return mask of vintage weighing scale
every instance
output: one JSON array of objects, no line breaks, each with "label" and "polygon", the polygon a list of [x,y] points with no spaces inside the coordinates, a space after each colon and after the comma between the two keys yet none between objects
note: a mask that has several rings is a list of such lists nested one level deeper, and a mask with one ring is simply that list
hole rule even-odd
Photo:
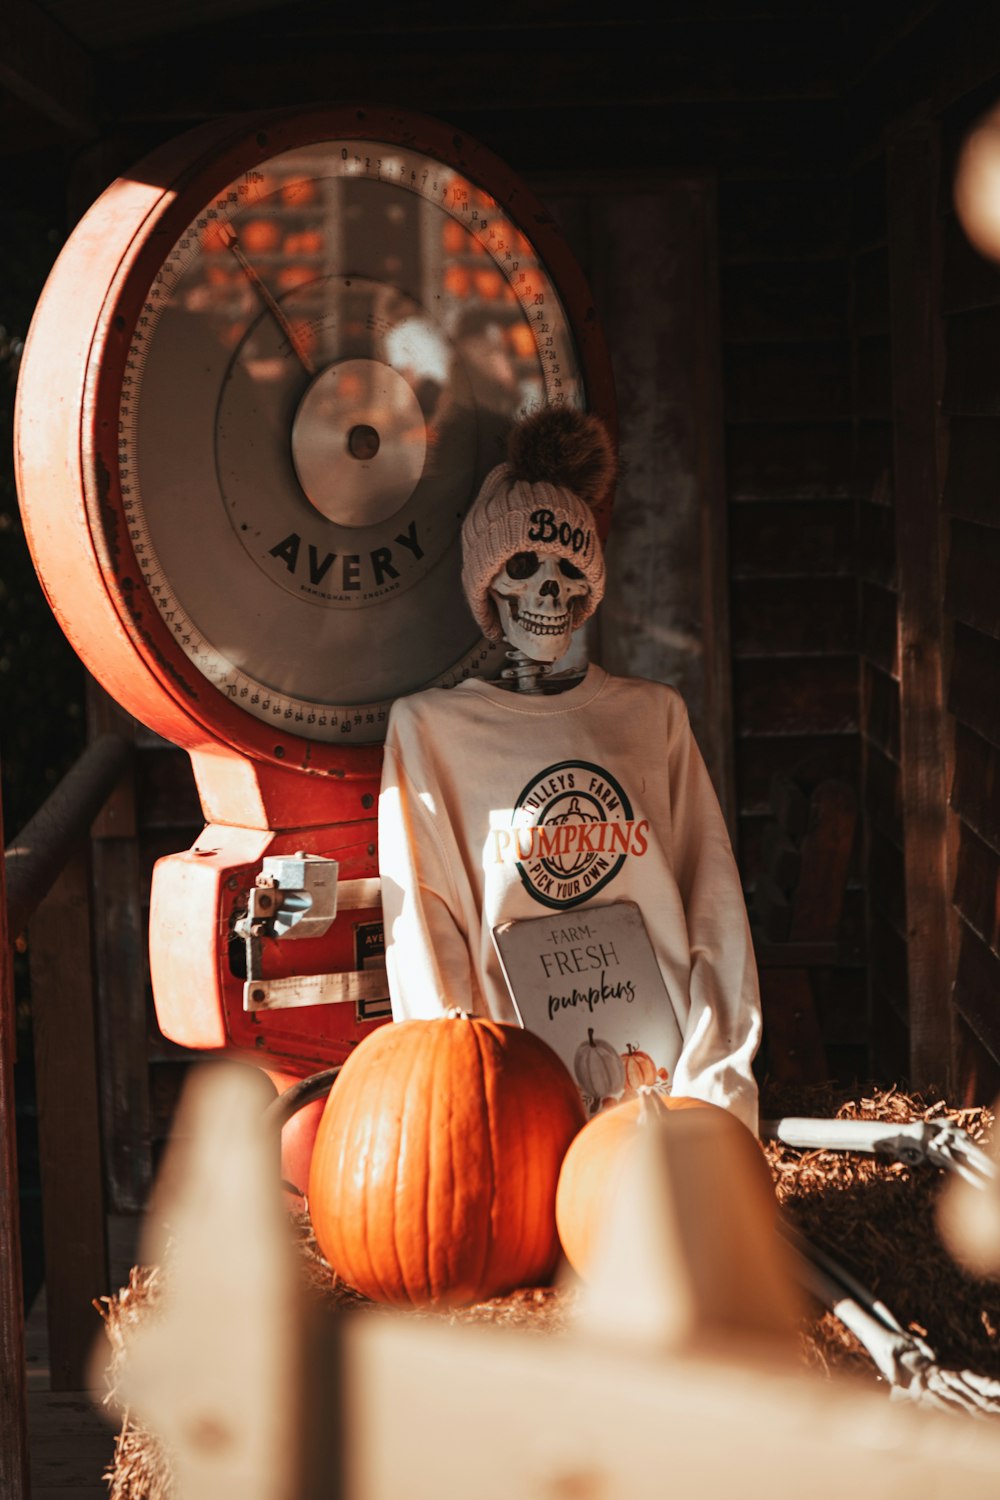
[{"label": "vintage weighing scale", "polygon": [[388,1014],[375,843],[380,747],[395,696],[500,670],[501,652],[478,635],[459,588],[461,520],[517,414],[545,402],[589,406],[613,423],[613,389],[604,341],[582,276],[540,202],[487,150],[437,122],[389,110],[346,107],[213,122],[160,149],[103,193],[68,240],[39,303],[23,359],[16,420],[18,483],[30,551],[57,619],[88,669],[131,715],[190,753],[207,826],[192,849],[157,863],[151,896],[150,959],[156,1013],[165,1036],[189,1048],[241,1050],[299,1077],[338,1061]]}]

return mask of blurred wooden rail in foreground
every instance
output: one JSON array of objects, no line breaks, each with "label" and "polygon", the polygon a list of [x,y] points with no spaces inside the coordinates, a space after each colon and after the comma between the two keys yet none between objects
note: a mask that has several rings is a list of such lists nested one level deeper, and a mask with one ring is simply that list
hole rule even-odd
[{"label": "blurred wooden rail in foreground", "polygon": [[[178,1500],[400,1500],[445,1500],[474,1493],[478,1500],[650,1500],[670,1491],[751,1500],[839,1500],[853,1491],[917,1500],[956,1495],[993,1500],[1000,1482],[1000,1427],[888,1404],[885,1394],[803,1372],[794,1359],[780,1293],[755,1290],[751,1271],[744,1272],[747,1317],[731,1313],[728,1328],[712,1327],[712,1286],[706,1286],[704,1245],[696,1248],[700,1264],[684,1264],[692,1242],[675,1228],[697,1216],[699,1194],[734,1204],[730,1266],[759,1257],[761,1226],[748,1221],[726,1160],[718,1173],[684,1171],[684,1149],[636,1152],[622,1175],[602,1264],[584,1295],[573,1333],[545,1335],[454,1325],[375,1310],[304,1320],[288,1230],[278,1202],[273,1143],[261,1137],[259,1091],[243,1070],[205,1065],[193,1080],[151,1214],[143,1259],[167,1265],[158,1311],[131,1336],[117,1400],[173,1453],[172,1472]],[[635,1245],[655,1246],[656,1257],[634,1257]],[[761,1338],[762,1317],[773,1318],[773,1334]],[[607,1312],[622,1308],[615,1331]]]}]

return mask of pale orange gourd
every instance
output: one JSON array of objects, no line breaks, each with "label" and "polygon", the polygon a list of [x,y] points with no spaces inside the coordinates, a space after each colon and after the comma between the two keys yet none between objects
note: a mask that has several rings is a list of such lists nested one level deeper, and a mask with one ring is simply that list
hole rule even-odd
[{"label": "pale orange gourd", "polygon": [[747,1170],[760,1173],[773,1193],[769,1168],[754,1136],[737,1118],[719,1107],[691,1097],[665,1095],[647,1090],[594,1116],[578,1134],[567,1151],[559,1177],[556,1198],[556,1220],[563,1252],[573,1269],[585,1279],[591,1265],[596,1243],[603,1230],[603,1221],[623,1156],[650,1106],[663,1106],[666,1110],[707,1109],[723,1116],[746,1142]]},{"label": "pale orange gourd", "polygon": [[352,1287],[375,1300],[400,1305],[460,1305],[548,1279],[559,1255],[553,1203],[562,1157],[585,1118],[579,1093],[563,1064],[543,1040],[520,1028],[458,1014],[437,1019],[404,1021],[385,1026],[367,1036],[348,1059],[329,1098],[317,1134],[309,1180],[310,1211],[317,1242],[333,1270]]}]

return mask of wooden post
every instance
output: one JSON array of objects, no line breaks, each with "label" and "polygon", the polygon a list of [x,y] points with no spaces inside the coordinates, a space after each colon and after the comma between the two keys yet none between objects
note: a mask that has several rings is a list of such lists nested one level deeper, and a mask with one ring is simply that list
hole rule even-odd
[{"label": "wooden post", "polygon": [[919,1088],[933,1083],[950,1089],[955,1069],[954,1017],[951,996],[955,934],[951,901],[948,796],[950,748],[944,697],[943,545],[938,476],[939,323],[937,313],[938,263],[935,207],[939,174],[936,130],[920,125],[891,140],[888,152],[888,215],[898,608],[900,679],[900,747],[908,967],[908,1014],[910,1034],[910,1083]]},{"label": "wooden post", "polygon": [[89,875],[86,845],[76,851],[37,910],[28,930],[39,1118],[39,1135],[51,1381],[53,1391],[86,1389],[89,1352],[100,1328],[91,1301],[108,1291],[107,1246],[103,1191],[90,923]]},{"label": "wooden post", "polygon": [[[16,1037],[12,966],[7,923],[6,882],[4,864],[0,859],[0,1500],[21,1500],[29,1495],[23,1302],[19,1224],[19,1203],[13,1070]],[[0,809],[0,849],[3,844],[2,813]]]}]

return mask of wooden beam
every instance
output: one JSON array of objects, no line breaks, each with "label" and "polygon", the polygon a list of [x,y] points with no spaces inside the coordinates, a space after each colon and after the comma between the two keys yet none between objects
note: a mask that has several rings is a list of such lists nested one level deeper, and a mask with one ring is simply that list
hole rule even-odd
[{"label": "wooden beam", "polygon": [[81,843],[38,908],[28,930],[36,1070],[39,1110],[39,1136],[51,1385],[56,1392],[86,1389],[90,1351],[100,1329],[91,1302],[108,1292],[108,1266],[103,1184],[90,921],[88,848]]},{"label": "wooden beam", "polygon": [[5,0],[0,9],[0,86],[43,116],[76,136],[90,138],[99,134],[95,70],[90,54],[31,0]]},{"label": "wooden beam", "polygon": [[918,126],[899,135],[888,148],[888,231],[891,296],[891,346],[900,681],[900,751],[907,927],[911,1085],[951,1085],[955,1064],[955,1033],[951,994],[955,940],[954,913],[948,896],[951,888],[950,824],[947,803],[951,750],[944,699],[943,541],[938,476],[938,415],[940,344],[937,298],[939,284],[936,205],[939,176],[937,137],[933,126]]},{"label": "wooden beam", "polygon": [[[19,1225],[19,1195],[16,1150],[16,1130],[13,1070],[16,1046],[14,990],[7,922],[6,888],[4,862],[0,859],[0,1204],[4,1205],[0,1217],[0,1497],[28,1495],[28,1465],[23,1303]],[[0,848],[3,842],[2,814],[0,810]]]}]

